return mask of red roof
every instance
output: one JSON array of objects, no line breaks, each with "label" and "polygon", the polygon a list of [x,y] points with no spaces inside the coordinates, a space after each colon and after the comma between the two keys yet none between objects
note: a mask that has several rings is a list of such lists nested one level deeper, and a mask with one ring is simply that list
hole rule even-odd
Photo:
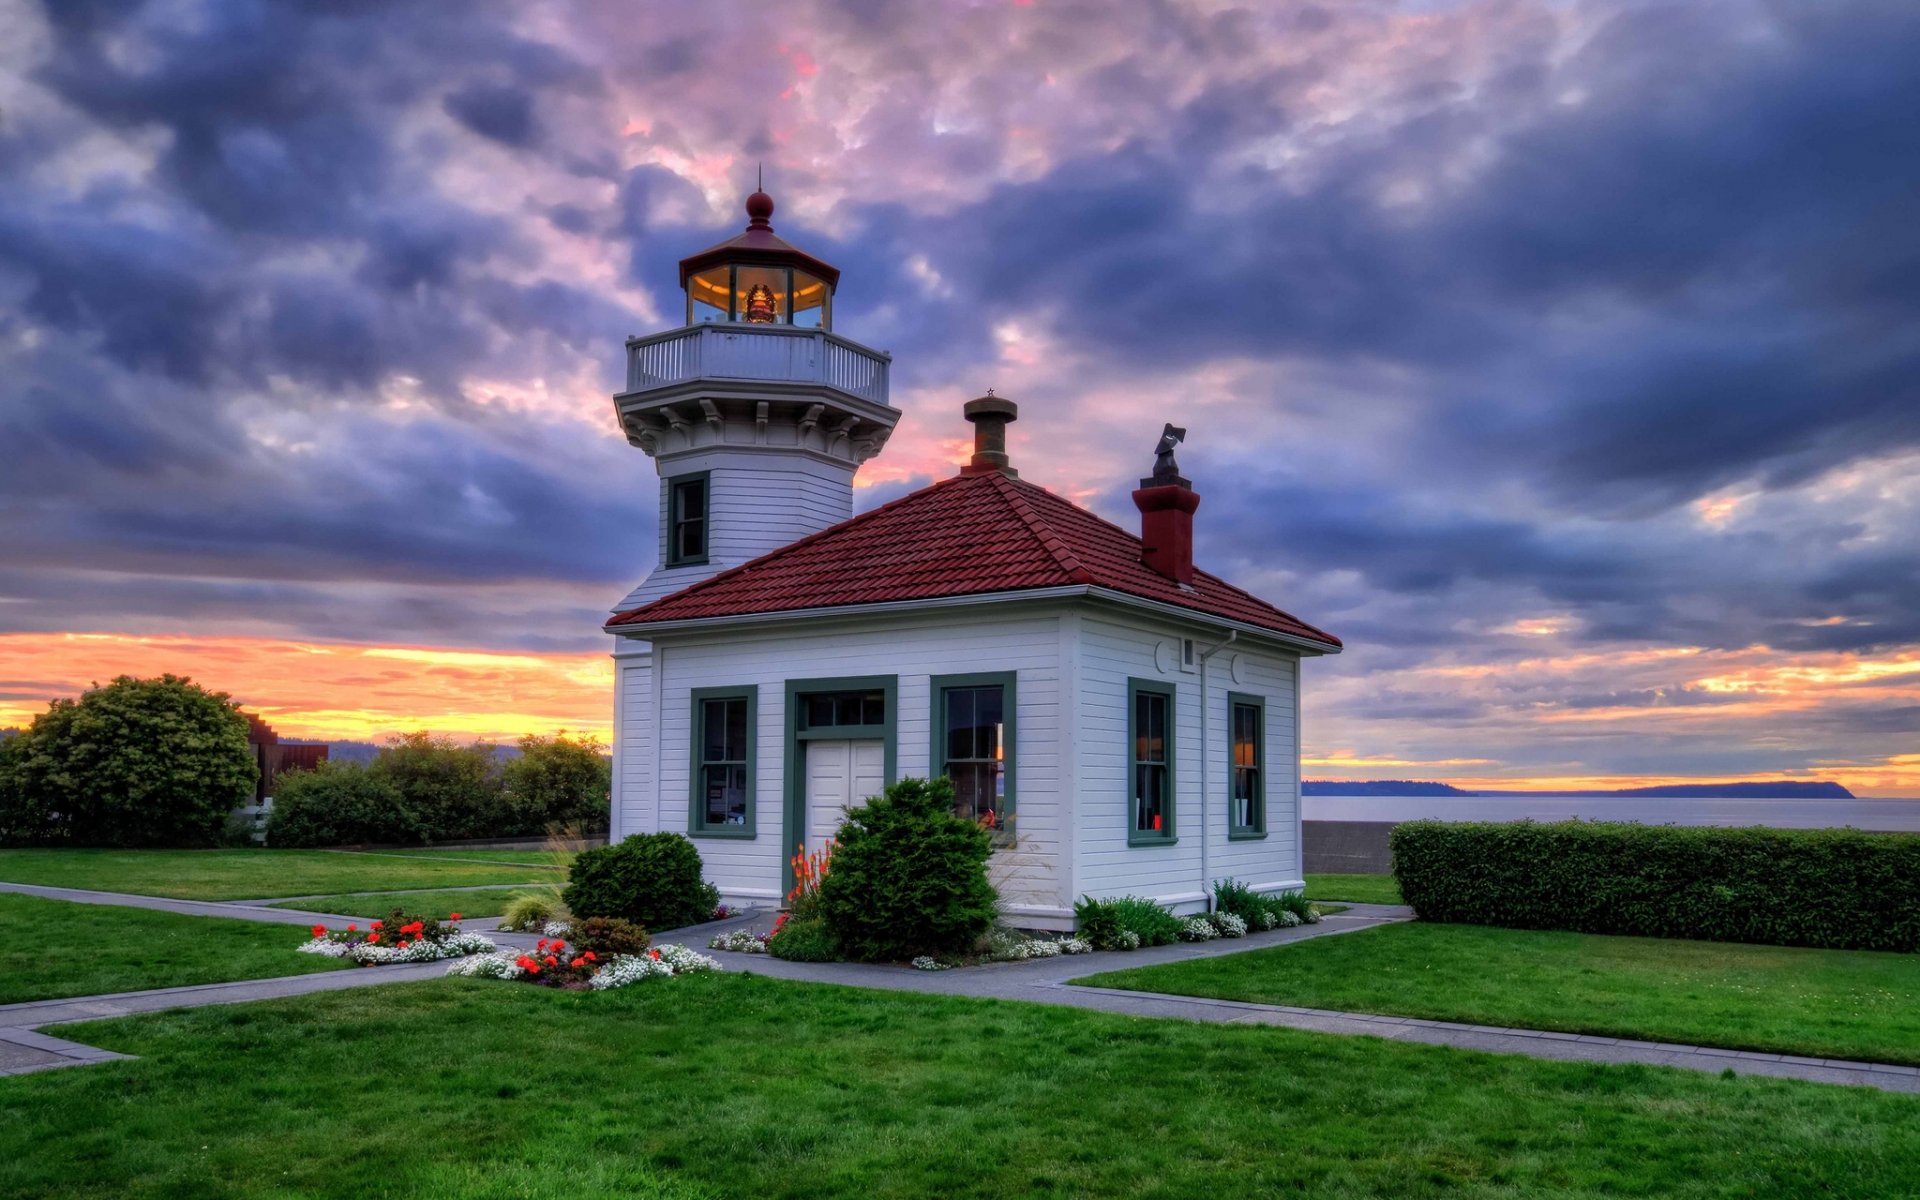
[{"label": "red roof", "polygon": [[643,606],[613,616],[608,626],[631,627],[670,622],[1082,585],[1107,589],[1339,648],[1340,640],[1205,572],[1196,571],[1190,591],[1141,563],[1141,539],[1040,487],[991,471],[946,479]]}]

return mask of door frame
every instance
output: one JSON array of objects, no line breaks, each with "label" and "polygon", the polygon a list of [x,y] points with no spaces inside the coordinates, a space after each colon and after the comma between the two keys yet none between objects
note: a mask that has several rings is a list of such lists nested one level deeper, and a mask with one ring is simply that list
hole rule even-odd
[{"label": "door frame", "polygon": [[[804,768],[804,742],[812,740],[881,740],[883,747],[883,777],[887,786],[897,782],[898,675],[870,675],[786,680],[784,718],[784,777],[785,783],[783,841],[789,844],[781,849],[782,896],[796,884],[792,863],[796,830],[800,835],[798,842],[803,843],[806,825],[806,792]],[[800,701],[807,696],[826,692],[867,691],[881,690],[886,717],[881,725],[837,726],[815,731],[800,729]]]}]

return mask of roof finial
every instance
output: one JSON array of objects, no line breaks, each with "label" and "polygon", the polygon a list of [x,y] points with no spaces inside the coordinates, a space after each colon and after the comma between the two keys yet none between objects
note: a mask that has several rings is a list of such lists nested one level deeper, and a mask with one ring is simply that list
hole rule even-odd
[{"label": "roof finial", "polygon": [[764,191],[763,170],[763,163],[756,163],[756,191]]}]

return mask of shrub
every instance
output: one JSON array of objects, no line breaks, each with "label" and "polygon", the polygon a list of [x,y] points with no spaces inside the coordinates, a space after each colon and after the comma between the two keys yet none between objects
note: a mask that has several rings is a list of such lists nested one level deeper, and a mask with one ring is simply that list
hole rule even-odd
[{"label": "shrub", "polygon": [[986,862],[991,853],[991,833],[974,822],[953,814],[953,784],[945,780],[902,779],[848,815],[840,830],[829,873],[820,881],[820,910],[835,938],[851,957],[869,961],[907,960],[919,955],[950,956],[967,953],[993,923],[998,899],[986,876]]},{"label": "shrub", "polygon": [[524,932],[542,931],[554,919],[560,907],[558,898],[551,891],[529,892],[516,893],[510,897],[502,917],[502,929]]},{"label": "shrub", "polygon": [[838,941],[824,918],[816,917],[780,920],[766,944],[767,951],[775,957],[791,961],[812,962],[828,962],[841,960],[843,955]]},{"label": "shrub", "polygon": [[618,955],[636,955],[644,953],[649,949],[652,940],[646,930],[638,924],[618,918],[596,917],[572,923],[569,938],[577,950],[594,952],[602,957]]},{"label": "shrub", "polygon": [[418,832],[414,838],[396,840],[436,841],[493,835],[503,822],[502,774],[490,745],[481,743],[461,747],[447,737],[418,732],[394,736],[366,768],[371,776],[388,785],[402,797]]},{"label": "shrub", "polygon": [[204,847],[218,844],[229,811],[250,800],[258,772],[247,738],[247,723],[227,697],[171,674],[148,680],[122,676],[73,700],[57,700],[23,733],[7,741],[5,783],[0,785],[0,824],[9,842],[67,841],[75,844],[120,847]]},{"label": "shrub", "polygon": [[700,854],[691,841],[677,833],[661,832],[631,836],[617,844],[581,852],[574,860],[562,901],[577,918],[620,917],[652,930],[674,929],[708,921],[718,903],[718,890],[703,880]]},{"label": "shrub", "polygon": [[1418,821],[1399,824],[1390,836],[1396,877],[1407,901],[1422,919],[1525,928],[1831,948],[1920,951],[1920,836],[1852,831],[1656,826],[1621,823],[1453,823]]},{"label": "shrub", "polygon": [[267,819],[268,844],[277,848],[320,847],[364,843],[417,842],[423,839],[422,827],[396,786],[359,763],[347,761],[322,761],[314,769],[289,771],[276,776],[274,802]]},{"label": "shrub", "polygon": [[1183,927],[1181,919],[1154,901],[1132,896],[1104,900],[1082,897],[1074,907],[1080,936],[1102,950],[1131,950],[1143,945],[1163,945],[1175,941]]},{"label": "shrub", "polygon": [[1302,892],[1257,893],[1231,878],[1215,883],[1215,915],[1226,914],[1239,918],[1249,930],[1263,930],[1319,922],[1319,914]]},{"label": "shrub", "polygon": [[596,737],[570,738],[563,732],[552,737],[528,736],[519,739],[520,757],[504,764],[500,820],[491,832],[496,837],[538,834],[557,827],[576,827],[584,836],[601,837],[608,832],[610,813],[611,761]]}]

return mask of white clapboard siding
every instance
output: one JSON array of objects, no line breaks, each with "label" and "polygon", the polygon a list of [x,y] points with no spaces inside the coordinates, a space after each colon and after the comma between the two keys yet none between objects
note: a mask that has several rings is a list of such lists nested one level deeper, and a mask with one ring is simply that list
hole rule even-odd
[{"label": "white clapboard siding", "polygon": [[652,655],[639,643],[623,640],[615,656],[616,675],[613,789],[610,838],[616,842],[626,835],[657,828],[658,818],[653,766],[658,751],[654,743]]},{"label": "white clapboard siding", "polygon": [[[1293,710],[1297,701],[1296,658],[1237,644],[1218,653],[1207,668],[1208,696],[1201,705],[1201,671],[1180,668],[1180,639],[1191,636],[1203,647],[1221,638],[1220,633],[1169,621],[1104,614],[1082,616],[1075,658],[1077,807],[1074,873],[1082,892],[1101,898],[1134,893],[1186,911],[1200,911],[1213,881],[1230,877],[1258,887],[1300,886]],[[1151,679],[1175,687],[1174,770],[1176,843],[1169,846],[1130,846],[1131,764],[1127,703],[1129,678]],[[1256,841],[1229,842],[1227,804],[1228,762],[1227,695],[1235,690],[1266,698],[1268,838]],[[1205,769],[1209,792],[1205,828],[1201,823],[1201,719],[1210,721]],[[1202,879],[1201,838],[1207,837],[1206,879]],[[1232,679],[1236,659],[1243,684]]]},{"label": "white clapboard siding", "polygon": [[973,614],[960,610],[814,623],[811,627],[759,633],[735,631],[722,635],[671,635],[654,643],[661,701],[656,801],[651,809],[629,801],[623,810],[636,820],[650,812],[652,823],[625,831],[689,830],[691,692],[694,688],[750,685],[758,688],[754,839],[697,838],[708,876],[728,896],[761,901],[780,898],[783,867],[795,840],[785,826],[785,697],[787,680],[896,674],[897,771],[901,777],[925,777],[929,771],[930,676],[988,671],[1017,672],[1016,848],[997,854],[993,869],[1006,901],[1034,923],[1062,924],[1074,895],[1066,850],[1061,765],[1067,733],[1061,703],[1061,618],[1058,610],[1031,605]]},{"label": "white clapboard siding", "polygon": [[[616,608],[637,607],[777,549],[852,516],[854,467],[798,453],[775,454],[759,451],[717,449],[676,461],[671,468],[675,475],[709,471],[707,563],[673,567],[658,565]],[[666,563],[670,477],[661,479],[659,489],[660,526],[656,542],[656,564]]]}]

